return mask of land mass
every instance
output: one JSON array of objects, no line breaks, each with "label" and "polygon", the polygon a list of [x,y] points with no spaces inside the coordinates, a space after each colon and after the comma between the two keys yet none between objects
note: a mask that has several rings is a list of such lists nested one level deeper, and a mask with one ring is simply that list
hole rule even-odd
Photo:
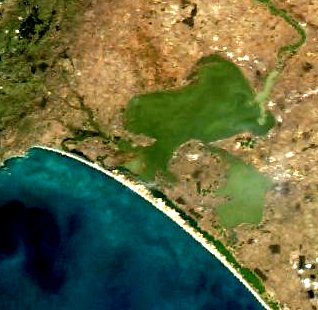
[{"label": "land mass", "polygon": [[[318,255],[315,202],[317,198],[317,133],[317,48],[318,6],[296,0],[292,5],[281,1],[223,1],[215,4],[210,1],[142,1],[59,1],[32,0],[23,2],[6,0],[1,6],[0,75],[0,160],[22,153],[34,144],[52,147],[74,153],[107,169],[126,167],[146,184],[156,188],[176,204],[181,211],[202,229],[224,244],[239,264],[264,284],[267,296],[277,301],[286,309],[317,309],[316,259]],[[161,106],[164,96],[181,93],[200,84],[195,84],[197,64],[211,54],[217,54],[231,68],[233,62],[243,73],[228,72],[241,75],[251,84],[240,85],[244,90],[236,111],[237,117],[242,112],[251,113],[251,125],[225,135],[213,136],[214,129],[205,136],[206,123],[185,117],[184,122],[175,122],[167,116],[166,122],[161,123],[167,109],[153,111],[149,105],[150,128],[138,128],[147,125],[133,113],[137,102],[152,100],[154,95]],[[222,209],[233,216],[233,204],[256,209],[257,220],[222,221]],[[166,136],[158,136],[158,130],[170,121],[174,125],[186,128],[184,137],[151,153],[150,151],[163,141],[167,144],[175,128]],[[208,109],[203,99],[201,120],[219,117]],[[254,193],[254,180],[259,180],[260,195],[233,195],[234,191]],[[276,124],[266,125],[271,115],[275,116]],[[177,117],[174,107],[170,104],[170,115]],[[253,98],[255,102],[248,106],[243,104]],[[241,186],[242,174],[248,181]],[[245,202],[254,200],[258,202],[250,206]],[[162,161],[161,150],[168,153]],[[130,122],[130,117],[137,117],[136,123]],[[229,98],[234,88],[229,84]],[[267,128],[260,132],[253,128]],[[238,120],[226,110],[233,120]],[[193,134],[197,129],[201,135]]]}]

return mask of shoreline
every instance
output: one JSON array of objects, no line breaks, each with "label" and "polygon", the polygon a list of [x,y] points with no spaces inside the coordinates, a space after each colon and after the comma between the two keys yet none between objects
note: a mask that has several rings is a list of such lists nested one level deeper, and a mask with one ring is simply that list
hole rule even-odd
[{"label": "shoreline", "polygon": [[[61,150],[43,146],[34,145],[23,154],[27,155],[28,150],[35,149],[41,149],[56,153],[76,160],[90,167],[99,171],[121,183],[150,203],[157,209],[163,213],[178,225],[210,253],[217,259],[235,276],[266,310],[270,310],[272,309],[257,292],[244,278],[226,259],[218,250],[215,245],[210,242],[198,231],[189,225],[186,220],[182,218],[179,212],[168,206],[162,198],[155,198],[147,187],[137,182],[130,179],[125,175],[116,170],[107,170],[101,167],[97,164],[86,160],[76,155]],[[24,157],[19,155],[10,158],[19,157]]]}]

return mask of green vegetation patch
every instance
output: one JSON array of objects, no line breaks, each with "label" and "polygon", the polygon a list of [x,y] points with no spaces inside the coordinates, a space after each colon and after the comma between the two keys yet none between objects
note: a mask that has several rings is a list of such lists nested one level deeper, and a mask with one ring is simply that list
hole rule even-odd
[{"label": "green vegetation patch", "polygon": [[16,0],[9,3],[4,2],[2,6],[4,11],[0,18],[0,127],[0,131],[9,124],[14,124],[19,119],[31,112],[37,106],[45,106],[47,93],[46,82],[56,62],[59,57],[65,57],[66,47],[62,39],[71,28],[76,16],[82,10],[80,0]]},{"label": "green vegetation patch", "polygon": [[[214,245],[220,254],[223,255],[227,262],[229,262],[242,276],[259,294],[271,309],[275,310],[279,310],[280,308],[279,304],[270,297],[266,291],[265,287],[261,278],[253,271],[243,266],[237,261],[235,257],[229,249],[219,240],[200,227],[196,219],[189,215],[176,204],[172,201],[163,193],[157,189],[153,187],[148,187],[148,189],[155,198],[159,198],[163,200],[167,206],[178,212],[181,218],[190,226],[203,236],[209,243]],[[119,167],[115,169],[128,178],[134,181],[139,177],[135,175],[130,171],[123,167]],[[228,160],[235,160],[235,158],[230,155],[223,150],[215,148],[211,148],[210,150],[219,154],[223,156],[229,156]]]},{"label": "green vegetation patch", "polygon": [[278,69],[282,69],[284,65],[284,61],[283,59],[284,55],[290,56],[294,55],[297,51],[306,41],[307,35],[306,36],[306,31],[304,29],[297,20],[292,17],[286,10],[280,8],[271,0],[255,0],[267,6],[271,14],[278,16],[282,18],[292,27],[298,32],[299,36],[299,40],[293,43],[288,44],[283,46],[279,49],[277,57],[278,59]]},{"label": "green vegetation patch", "polygon": [[274,118],[268,112],[261,125],[258,121],[262,111],[259,105],[254,102],[255,94],[242,73],[236,65],[216,55],[202,58],[197,64],[195,72],[191,75],[190,84],[181,88],[136,96],[130,101],[124,115],[126,129],[137,134],[142,134],[156,139],[155,143],[147,147],[138,147],[130,149],[136,154],[136,159],[132,162],[128,163],[126,167],[138,174],[144,179],[153,180],[157,171],[169,177],[168,163],[174,151],[183,143],[192,139],[196,139],[206,143],[229,137],[247,131],[257,135],[264,135],[274,124]]},{"label": "green vegetation patch", "polygon": [[231,166],[228,173],[226,185],[218,190],[215,194],[226,197],[229,199],[226,203],[222,204],[217,207],[217,214],[222,224],[227,227],[234,227],[242,223],[253,224],[259,224],[262,219],[264,204],[264,200],[265,194],[271,185],[271,180],[263,175],[253,167],[239,159],[227,156]]},{"label": "green vegetation patch", "polygon": [[[236,259],[229,249],[219,240],[214,237],[204,230],[198,225],[197,221],[190,216],[184,211],[171,201],[161,192],[153,188],[149,188],[150,191],[155,198],[160,198],[164,200],[167,206],[177,211],[183,220],[184,219],[187,223],[187,224],[193,228],[203,236],[207,241],[215,246],[220,254],[223,255],[227,262],[229,262],[243,277],[243,278],[255,288],[257,292],[267,300],[267,297],[263,295],[266,294],[266,291],[262,281],[256,273],[251,270],[247,268],[242,266]],[[129,172],[121,171],[122,172],[129,176]]]}]

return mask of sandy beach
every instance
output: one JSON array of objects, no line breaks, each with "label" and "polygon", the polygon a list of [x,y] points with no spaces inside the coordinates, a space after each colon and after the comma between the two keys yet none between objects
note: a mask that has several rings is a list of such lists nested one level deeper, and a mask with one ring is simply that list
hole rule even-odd
[{"label": "sandy beach", "polygon": [[77,160],[99,171],[116,180],[126,186],[146,200],[176,223],[185,231],[190,235],[206,249],[210,253],[220,261],[226,268],[230,270],[241,283],[251,292],[264,308],[269,310],[271,309],[259,295],[255,290],[242,276],[226,259],[217,249],[216,247],[203,237],[203,235],[190,226],[180,215],[177,211],[168,206],[163,199],[153,197],[150,191],[143,185],[130,179],[116,170],[105,170],[96,164],[83,159],[78,156],[53,148],[36,145],[32,148],[38,148],[57,153],[64,156]]}]

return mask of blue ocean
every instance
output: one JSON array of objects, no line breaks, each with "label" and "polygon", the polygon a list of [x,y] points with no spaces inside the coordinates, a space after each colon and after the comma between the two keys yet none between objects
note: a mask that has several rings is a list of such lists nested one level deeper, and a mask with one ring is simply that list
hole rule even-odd
[{"label": "blue ocean", "polygon": [[158,310],[263,309],[259,303],[248,291],[224,266],[178,226],[149,203],[120,183],[98,171],[78,161],[47,150],[33,148],[23,157],[10,159],[0,171],[0,310],[82,310],[115,309]]}]

